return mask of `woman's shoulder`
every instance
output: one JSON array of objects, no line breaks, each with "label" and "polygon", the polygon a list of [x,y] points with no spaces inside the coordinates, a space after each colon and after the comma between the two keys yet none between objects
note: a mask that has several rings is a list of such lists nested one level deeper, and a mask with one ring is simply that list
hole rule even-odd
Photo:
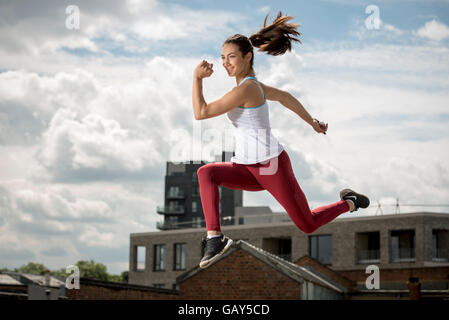
[{"label": "woman's shoulder", "polygon": [[252,92],[256,93],[260,92],[261,87],[257,80],[249,79],[239,86],[240,87],[244,90],[249,93],[253,93]]}]

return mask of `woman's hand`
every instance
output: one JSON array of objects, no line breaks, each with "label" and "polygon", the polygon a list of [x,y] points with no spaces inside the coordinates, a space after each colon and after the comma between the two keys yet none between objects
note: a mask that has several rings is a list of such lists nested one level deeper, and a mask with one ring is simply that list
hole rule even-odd
[{"label": "woman's hand", "polygon": [[314,130],[318,133],[321,133],[326,134],[326,132],[328,128],[328,124],[325,123],[318,120],[314,118],[313,121],[312,126]]},{"label": "woman's hand", "polygon": [[209,64],[207,61],[203,60],[195,69],[194,73],[194,77],[200,79],[206,78],[211,76],[213,72],[213,64]]}]

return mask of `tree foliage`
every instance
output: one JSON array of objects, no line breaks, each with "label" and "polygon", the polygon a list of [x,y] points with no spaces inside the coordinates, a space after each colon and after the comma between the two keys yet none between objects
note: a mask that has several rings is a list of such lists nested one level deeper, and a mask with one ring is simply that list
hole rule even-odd
[{"label": "tree foliage", "polygon": [[[124,271],[119,275],[112,275],[107,272],[107,268],[104,264],[96,262],[92,260],[88,261],[81,260],[76,263],[76,265],[79,269],[80,277],[85,277],[105,281],[119,282],[128,283],[128,271]],[[40,263],[30,262],[22,266],[13,270],[9,270],[8,268],[4,268],[0,269],[0,272],[6,272],[11,271],[19,273],[25,273],[29,274],[44,275],[47,271],[52,275],[62,277],[66,277],[71,274],[67,273],[65,268],[60,269],[51,271],[42,264]]]}]

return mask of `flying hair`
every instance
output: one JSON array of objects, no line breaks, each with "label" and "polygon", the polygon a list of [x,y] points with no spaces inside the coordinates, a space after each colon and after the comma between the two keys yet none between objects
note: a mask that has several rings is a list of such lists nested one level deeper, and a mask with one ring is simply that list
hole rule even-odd
[{"label": "flying hair", "polygon": [[300,39],[298,38],[301,34],[297,29],[300,24],[288,23],[288,21],[294,18],[291,16],[282,16],[282,12],[279,12],[275,20],[271,24],[267,26],[267,21],[269,14],[265,17],[263,28],[249,37],[249,41],[251,42],[252,46],[257,48],[261,51],[275,56],[284,54],[287,50],[291,52],[292,46],[292,40],[301,43]]}]

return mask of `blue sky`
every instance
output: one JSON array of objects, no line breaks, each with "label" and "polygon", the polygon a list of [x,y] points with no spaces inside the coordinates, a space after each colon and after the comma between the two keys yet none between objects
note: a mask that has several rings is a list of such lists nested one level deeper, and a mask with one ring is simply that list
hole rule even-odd
[{"label": "blue sky", "polygon": [[[202,160],[214,161],[214,155],[233,148],[220,140],[200,141],[194,130],[232,139],[232,129],[224,115],[199,122],[194,122],[191,103],[191,79],[194,68],[204,58],[214,63],[214,75],[203,82],[206,102],[218,98],[235,86],[235,79],[229,79],[220,64],[221,43],[234,32],[249,35],[260,28],[268,11],[270,23],[279,10],[296,18],[292,22],[301,23],[302,45],[295,44],[292,51],[277,58],[256,52],[254,69],[260,81],[292,93],[314,117],[329,123],[328,136],[317,135],[301,119],[278,103],[270,102],[270,120],[274,133],[289,152],[295,174],[313,208],[337,200],[339,189],[350,187],[368,194],[374,204],[378,201],[384,205],[384,214],[392,213],[397,197],[403,205],[401,212],[421,211],[449,212],[447,207],[407,207],[406,204],[449,204],[449,109],[449,1],[443,1],[178,1],[77,1],[81,22],[79,31],[65,28],[65,8],[74,1],[0,1],[0,153],[0,267],[14,268],[30,261],[40,262],[52,269],[63,268],[83,258],[105,263],[111,273],[119,273],[128,268],[129,233],[154,231],[161,218],[155,208],[163,204],[166,161],[194,161],[193,146],[202,145]],[[268,192],[244,192],[244,206],[269,206],[275,211],[284,211]],[[367,29],[365,7],[377,4],[381,23],[378,30]],[[376,214],[376,207],[342,217]]]}]

